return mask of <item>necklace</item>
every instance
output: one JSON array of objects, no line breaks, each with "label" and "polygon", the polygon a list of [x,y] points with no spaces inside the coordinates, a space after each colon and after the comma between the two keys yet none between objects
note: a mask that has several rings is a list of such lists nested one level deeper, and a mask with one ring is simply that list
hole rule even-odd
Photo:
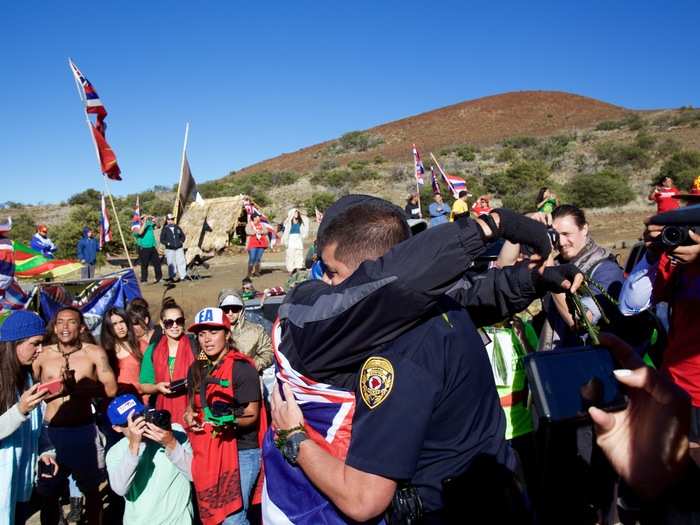
[{"label": "necklace", "polygon": [[80,345],[76,348],[68,352],[63,352],[60,348],[58,343],[56,346],[56,351],[62,355],[65,361],[65,371],[69,370],[69,357],[74,353],[82,349],[82,346]]}]

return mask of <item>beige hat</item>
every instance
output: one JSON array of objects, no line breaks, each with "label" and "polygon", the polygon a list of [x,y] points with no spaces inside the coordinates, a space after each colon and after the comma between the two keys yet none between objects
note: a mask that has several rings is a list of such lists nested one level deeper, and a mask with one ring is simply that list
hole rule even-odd
[{"label": "beige hat", "polygon": [[219,294],[218,300],[218,304],[220,308],[224,306],[239,306],[243,307],[244,305],[243,301],[238,291],[231,289],[223,289]]}]

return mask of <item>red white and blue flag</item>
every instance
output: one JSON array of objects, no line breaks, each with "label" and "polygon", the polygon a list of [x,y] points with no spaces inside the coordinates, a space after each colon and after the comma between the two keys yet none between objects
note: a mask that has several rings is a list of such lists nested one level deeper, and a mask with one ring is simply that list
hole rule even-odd
[{"label": "red white and blue flag", "polygon": [[140,230],[141,226],[140,205],[139,201],[139,197],[137,194],[136,203],[133,213],[132,217],[131,226],[131,232],[137,232]]},{"label": "red white and blue flag", "polygon": [[468,190],[465,179],[452,175],[444,174],[446,180],[452,191],[452,192],[456,199],[458,196],[459,192]]},{"label": "red white and blue flag", "polygon": [[417,184],[422,185],[424,184],[424,179],[425,169],[419,153],[417,149],[415,144],[413,144],[412,149],[414,160],[414,169],[416,181]]},{"label": "red white and blue flag", "polygon": [[[294,370],[280,349],[281,329],[278,320],[272,329],[272,345],[275,354],[278,386],[288,383],[304,415],[305,429],[310,439],[336,458],[344,460],[349,449],[352,421],[356,405],[354,392],[339,389],[327,384],[316,382]],[[289,464],[274,443],[274,433],[270,428],[263,439],[263,454],[265,478],[262,505],[263,522],[281,525],[315,525],[322,523],[329,525],[345,525],[350,521],[341,514],[328,498],[314,486],[302,470]]]},{"label": "red white and blue flag", "polygon": [[121,172],[117,162],[116,155],[106,140],[106,124],[105,119],[107,115],[106,109],[93,86],[72,61],[69,58],[69,64],[79,89],[82,102],[85,104],[85,108],[86,114],[92,114],[96,115],[96,119],[95,123],[89,122],[93,139],[99,158],[101,171],[109,178],[113,180],[121,180],[120,174]]},{"label": "red white and blue flag", "polygon": [[105,198],[104,194],[102,194],[101,201],[101,210],[99,228],[99,248],[102,249],[104,245],[112,240],[111,228],[106,205]]},{"label": "red white and blue flag", "polygon": [[433,194],[440,194],[441,192],[438,179],[434,171],[434,168],[431,164],[430,172],[431,170],[431,180],[432,190]]}]

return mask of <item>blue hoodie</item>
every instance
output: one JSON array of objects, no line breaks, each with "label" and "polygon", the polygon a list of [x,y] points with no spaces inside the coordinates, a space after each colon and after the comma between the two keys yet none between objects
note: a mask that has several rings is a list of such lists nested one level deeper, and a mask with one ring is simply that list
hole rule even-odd
[{"label": "blue hoodie", "polygon": [[98,242],[94,237],[90,238],[86,235],[90,228],[83,228],[83,236],[78,243],[77,248],[77,255],[78,259],[88,264],[95,264],[96,260],[96,256],[99,249]]}]

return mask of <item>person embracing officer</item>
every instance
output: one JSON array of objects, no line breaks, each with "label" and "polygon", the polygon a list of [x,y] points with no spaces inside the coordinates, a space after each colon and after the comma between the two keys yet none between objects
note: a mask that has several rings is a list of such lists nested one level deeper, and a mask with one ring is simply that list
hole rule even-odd
[{"label": "person embracing officer", "polygon": [[488,517],[494,523],[528,523],[529,515],[513,472],[517,463],[505,440],[505,423],[485,349],[463,304],[446,294],[488,242],[497,237],[527,241],[545,259],[552,249],[544,226],[502,208],[475,221],[465,216],[452,223],[433,228],[411,239],[403,211],[380,199],[357,195],[344,197],[327,211],[317,242],[325,268],[324,281],[300,283],[280,309],[280,319],[273,332],[279,384],[272,397],[273,432],[266,434],[263,452],[266,476],[263,512],[265,522],[306,523],[371,521],[386,512],[389,523],[456,523]]},{"label": "person embracing officer", "polygon": [[162,229],[160,235],[160,241],[164,246],[169,275],[169,279],[177,282],[186,278],[186,260],[183,246],[186,238],[185,234],[181,228],[175,223],[175,216],[171,213],[166,214],[166,224]]}]

